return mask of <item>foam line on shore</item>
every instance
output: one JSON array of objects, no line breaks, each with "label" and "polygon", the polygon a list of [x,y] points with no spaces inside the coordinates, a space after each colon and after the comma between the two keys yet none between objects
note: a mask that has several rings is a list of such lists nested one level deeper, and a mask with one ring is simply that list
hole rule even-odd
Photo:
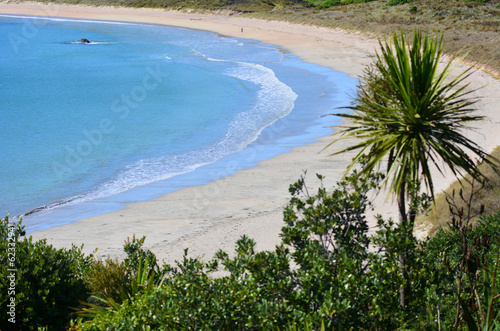
[{"label": "foam line on shore", "polygon": [[[288,201],[288,185],[296,180],[307,168],[311,185],[315,186],[314,173],[320,173],[326,176],[325,186],[331,185],[340,178],[353,155],[347,154],[330,159],[327,155],[343,148],[352,142],[346,141],[335,145],[325,152],[324,148],[331,138],[325,136],[317,143],[295,148],[291,152],[260,163],[258,167],[242,171],[202,186],[187,188],[161,197],[152,201],[128,205],[124,210],[79,221],[69,225],[38,232],[33,235],[34,239],[45,238],[57,247],[68,247],[72,243],[79,244],[84,243],[88,252],[99,246],[101,256],[120,256],[123,240],[132,235],[147,236],[146,245],[162,259],[170,263],[181,258],[185,247],[189,247],[190,255],[210,258],[217,249],[233,250],[235,241],[244,233],[257,241],[257,250],[272,249],[279,240],[279,233],[282,226],[283,207]],[[264,21],[234,16],[191,14],[149,9],[140,9],[74,6],[58,5],[49,9],[58,16],[152,23],[212,31],[226,35],[257,39],[267,43],[283,46],[305,60],[356,76],[361,74],[378,44],[376,40],[366,39],[355,33],[308,26],[302,26],[279,22]],[[478,113],[489,118],[481,123],[476,132],[467,132],[468,136],[490,153],[497,144],[497,138],[489,133],[500,131],[500,82],[477,70],[468,79],[471,89],[487,85],[472,95],[481,98],[477,105]],[[0,12],[40,15],[48,11],[48,7],[34,3],[12,4],[2,3],[0,7]],[[375,200],[376,212],[388,217],[395,214],[395,207],[381,195]],[[434,180],[436,192],[447,187],[454,179],[451,175],[440,176],[436,173]]]}]

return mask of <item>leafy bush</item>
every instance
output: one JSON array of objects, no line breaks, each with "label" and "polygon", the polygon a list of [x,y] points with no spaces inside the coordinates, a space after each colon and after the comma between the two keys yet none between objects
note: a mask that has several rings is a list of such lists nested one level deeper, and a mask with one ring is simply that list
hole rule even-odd
[{"label": "leafy bush", "polygon": [[[56,331],[70,324],[70,307],[74,307],[92,291],[95,300],[86,305],[70,330],[199,330],[249,330],[266,329],[305,330],[356,329],[379,330],[436,329],[492,329],[500,324],[498,304],[500,283],[497,269],[499,260],[500,214],[482,217],[475,225],[471,225],[468,212],[455,211],[449,229],[438,231],[435,237],[419,242],[413,235],[409,224],[397,225],[378,216],[378,230],[370,236],[365,213],[371,205],[368,196],[369,191],[378,188],[382,176],[376,175],[362,178],[355,172],[338,183],[336,188],[328,190],[321,185],[315,195],[308,192],[304,177],[290,186],[291,200],[285,210],[280,244],[272,251],[255,252],[255,240],[243,236],[236,243],[234,257],[221,250],[207,263],[198,258],[190,258],[186,249],[183,259],[174,266],[158,267],[154,254],[143,248],[144,238],[127,240],[124,247],[128,257],[122,262],[110,260],[94,262],[92,256],[84,257],[80,248],[57,250],[43,241],[33,243],[31,239],[19,239],[24,231],[21,224],[13,224],[5,217],[0,227],[2,255],[2,272],[7,275],[10,269],[17,270],[15,284],[16,330],[35,330],[40,326]],[[8,314],[10,278],[3,278],[1,285],[2,314]],[[409,287],[408,305],[402,309],[398,294],[404,286]],[[401,273],[400,264],[403,253],[408,266],[406,276]],[[1,330],[12,330],[12,325],[2,320]],[[7,254],[13,241],[15,249],[15,258]],[[426,199],[416,199],[421,206]],[[415,212],[419,206],[411,206]]]},{"label": "leafy bush", "polygon": [[[497,312],[483,307],[491,307],[500,283],[493,273],[498,262],[494,255],[499,244],[495,240],[500,234],[500,214],[481,219],[475,228],[452,227],[449,231],[440,231],[434,238],[419,242],[412,234],[409,225],[396,225],[379,217],[377,233],[369,237],[365,213],[370,206],[368,191],[377,187],[381,178],[377,175],[362,179],[355,172],[339,183],[335,189],[329,191],[322,187],[314,195],[308,192],[303,178],[289,187],[292,197],[284,212],[285,225],[281,232],[282,241],[273,251],[255,252],[255,241],[245,236],[237,241],[233,258],[221,250],[207,263],[187,255],[173,267],[165,266],[159,273],[165,275],[162,282],[150,290],[137,292],[119,305],[114,305],[112,314],[109,310],[98,310],[93,319],[79,324],[81,330],[134,330],[151,328],[157,330],[188,329],[212,329],[233,330],[280,329],[298,330],[341,329],[405,330],[410,329],[458,329],[475,323],[479,326],[500,322]],[[410,287],[408,307],[402,308],[399,301],[399,292],[404,285]],[[403,253],[408,264],[407,276],[401,274],[400,257]],[[484,278],[491,282],[478,282]]]},{"label": "leafy bush", "polygon": [[134,234],[131,240],[129,237],[125,242],[124,247],[124,252],[128,255],[123,262],[124,266],[135,272],[139,269],[139,265],[145,261],[147,261],[149,269],[156,270],[158,269],[158,267],[155,254],[148,250],[144,250],[142,247],[145,241],[146,237],[144,235],[141,239],[137,239]]},{"label": "leafy bush", "polygon": [[[404,280],[399,273],[398,257],[401,250],[412,250],[418,245],[412,235],[401,236],[401,231],[408,231],[380,220],[380,230],[373,242],[379,243],[385,254],[370,251],[371,240],[367,233],[368,229],[364,213],[370,204],[367,195],[369,190],[376,187],[380,178],[376,176],[360,179],[356,173],[340,182],[337,188],[329,192],[322,186],[315,195],[308,195],[303,177],[289,188],[293,196],[284,213],[285,225],[282,230],[282,242],[274,251],[254,252],[255,242],[244,235],[236,244],[236,256],[231,259],[226,252],[220,251],[207,263],[195,258],[188,258],[186,250],[184,258],[173,268],[164,269],[165,277],[161,286],[152,291],[141,293],[127,300],[112,313],[104,310],[98,312],[93,320],[79,323],[82,330],[118,329],[122,330],[153,329],[160,330],[183,329],[274,329],[304,325],[311,329],[325,328],[354,329],[364,328],[397,329],[419,309],[421,300],[413,299],[414,305],[406,311],[401,310],[397,297]],[[409,268],[411,281],[425,289],[426,273],[417,261],[418,254],[409,259],[416,268]],[[224,277],[213,277],[214,272],[224,272]],[[422,298],[421,292],[415,291],[414,298]]]},{"label": "leafy bush", "polygon": [[[98,261],[93,264],[91,269],[85,282],[92,295],[99,298],[105,298],[110,299],[120,304],[127,298],[127,294],[131,292],[131,282],[132,274],[131,270],[122,263],[116,260],[111,259],[107,259],[104,261]],[[93,304],[98,302],[91,300]]]},{"label": "leafy bush", "polygon": [[414,0],[389,0],[386,5],[389,6],[393,6],[409,3],[413,1]]},{"label": "leafy bush", "polygon": [[[434,271],[434,292],[439,299],[435,304],[436,312],[440,307],[444,329],[456,329],[461,322],[460,318],[465,318],[465,309],[475,318],[475,322],[479,323],[483,308],[488,306],[486,291],[494,291],[495,286],[483,280],[490,278],[496,280],[496,288],[499,289],[500,281],[492,274],[498,263],[498,252],[500,237],[500,214],[481,217],[475,225],[454,223],[448,230],[440,229],[433,238],[429,240],[425,252],[427,262]],[[461,299],[464,304],[457,305]],[[497,323],[500,321],[497,315]],[[448,306],[448,309],[441,309]]]},{"label": "leafy bush", "polygon": [[[70,249],[57,249],[50,245],[44,240],[33,242],[32,237],[20,239],[25,232],[20,222],[16,224],[9,222],[8,215],[0,223],[0,274],[9,276],[0,278],[0,316],[0,330],[35,330],[40,326],[45,326],[50,330],[59,330],[69,321],[71,309],[79,306],[79,300],[85,300],[89,293],[84,281],[93,256],[85,257],[80,248],[74,246]],[[15,304],[11,310],[11,302]],[[9,321],[6,316],[14,319]]]},{"label": "leafy bush", "polygon": [[140,294],[152,291],[159,282],[160,284],[162,275],[157,264],[156,257],[151,251],[143,249],[145,238],[137,239],[134,234],[132,239],[127,238],[124,245],[124,250],[127,256],[123,261],[114,260],[109,258],[104,261],[94,261],[90,269],[86,282],[91,294],[88,301],[83,303],[83,308],[75,313],[81,317],[80,320],[84,320],[92,319],[103,310],[111,310],[116,309],[127,301],[132,299]]}]

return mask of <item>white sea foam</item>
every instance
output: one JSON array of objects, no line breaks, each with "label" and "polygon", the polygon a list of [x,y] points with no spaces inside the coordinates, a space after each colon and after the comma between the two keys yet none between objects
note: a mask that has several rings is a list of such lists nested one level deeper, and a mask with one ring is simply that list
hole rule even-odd
[{"label": "white sea foam", "polygon": [[[223,73],[228,76],[255,84],[260,87],[257,93],[257,101],[253,107],[237,115],[228,125],[224,138],[211,145],[199,150],[192,151],[178,155],[169,155],[142,160],[130,165],[116,177],[102,185],[90,193],[73,197],[64,201],[52,204],[46,207],[53,208],[63,205],[75,204],[115,195],[136,187],[145,185],[190,172],[204,165],[212,163],[227,155],[241,150],[257,139],[262,130],[279,119],[289,114],[292,110],[297,96],[292,89],[277,78],[272,70],[261,65],[241,62],[235,68]],[[206,58],[211,61],[224,61],[226,60],[210,59]]]},{"label": "white sea foam", "polygon": [[229,124],[224,138],[212,145],[202,149],[179,155],[170,155],[143,160],[129,166],[114,179],[106,183],[90,194],[86,196],[85,200],[99,198],[117,194],[135,187],[144,185],[190,172],[199,167],[216,161],[226,155],[239,151],[255,140],[263,129],[279,119],[289,114],[293,108],[297,96],[292,89],[278,79],[272,70],[260,65],[244,63],[239,63],[239,67],[226,73],[227,75],[259,85],[257,103],[250,109],[237,115]]},{"label": "white sea foam", "polygon": [[[290,113],[294,107],[297,96],[291,88],[278,79],[270,67],[284,60],[283,53],[276,48],[243,39],[232,38],[188,30],[187,35],[176,30],[168,31],[159,30],[158,36],[148,28],[146,36],[155,36],[154,53],[145,47],[139,57],[134,53],[134,59],[147,60],[148,53],[159,63],[170,61],[180,64],[181,71],[186,67],[191,75],[200,69],[209,73],[214,80],[229,84],[234,83],[236,87],[235,92],[241,86],[246,89],[244,98],[236,98],[233,94],[230,100],[242,100],[241,105],[236,106],[233,113],[230,106],[233,102],[222,100],[220,121],[211,119],[208,115],[199,122],[210,123],[206,131],[218,136],[212,140],[212,144],[207,146],[193,138],[194,145],[206,147],[176,155],[167,155],[149,158],[133,163],[132,159],[142,152],[135,148],[144,148],[144,155],[158,155],[158,150],[169,150],[171,141],[176,141],[176,135],[163,146],[153,145],[159,140],[152,140],[136,145],[131,144],[129,149],[119,147],[109,156],[105,145],[95,146],[94,151],[99,158],[99,165],[93,164],[91,160],[75,167],[61,185],[49,187],[50,182],[40,184],[41,188],[48,187],[55,193],[45,198],[36,197],[28,207],[45,204],[45,206],[32,210],[33,214],[41,211],[115,195],[135,187],[167,179],[177,175],[188,173],[199,167],[212,163],[225,156],[243,149],[259,137],[262,131],[274,122]],[[66,33],[60,43],[74,43],[81,37],[92,38],[91,45],[113,44],[118,42],[105,42],[106,37],[99,38],[101,34],[125,30],[122,26],[96,30],[96,34],[86,35],[89,27],[84,23],[81,34]],[[119,25],[142,25],[128,23],[25,16],[0,15],[0,17],[16,17],[27,20],[19,23],[39,25],[41,29],[46,23],[42,20]],[[120,119],[112,118],[119,129],[129,127]],[[54,148],[54,155],[67,162],[69,156],[59,152]],[[118,43],[130,44],[125,33]],[[55,38],[48,39],[47,45],[58,44],[52,42],[61,36],[57,33]],[[76,137],[68,146],[74,149],[78,146]],[[192,91],[194,99],[197,92],[207,92],[193,87]],[[129,54],[120,54],[119,60],[125,61]],[[180,148],[174,150],[188,150],[190,142]],[[248,104],[248,109],[239,113],[234,113],[243,107]],[[161,139],[164,131],[159,132],[153,139]],[[170,85],[164,84],[166,88],[163,92],[168,96]],[[225,122],[225,132],[216,129]],[[210,105],[206,114],[210,114],[210,108],[218,107],[216,103]],[[217,90],[218,94],[213,99],[221,97],[225,94]],[[102,116],[116,116],[114,113],[102,113]],[[108,142],[121,141],[110,136]],[[215,77],[220,70],[224,70],[220,74],[228,77]],[[177,76],[171,75],[183,80],[183,71]],[[18,214],[27,209],[20,205]],[[203,88],[205,83],[210,86],[211,80],[199,85]],[[191,56],[188,50],[192,50],[197,56]],[[76,192],[89,192],[75,196]],[[288,72],[282,75],[289,80]],[[123,91],[115,89],[118,96]],[[180,87],[183,92],[191,90]],[[162,120],[168,120],[169,116],[164,116]],[[178,108],[166,109],[173,112]],[[114,48],[110,47],[106,49],[112,52]],[[257,60],[262,64],[251,63]],[[218,63],[208,63],[203,61],[212,61]],[[113,159],[118,153],[120,158]],[[151,145],[151,151],[145,151]],[[126,162],[131,162],[126,166],[122,165]],[[101,164],[107,168],[100,169]],[[53,58],[54,62],[59,58]]]},{"label": "white sea foam", "polygon": [[99,24],[122,25],[131,25],[144,26],[148,26],[149,24],[130,22],[108,21],[102,20],[104,21],[91,20],[87,19],[65,18],[61,17],[41,16],[30,15],[8,14],[0,14],[0,17],[13,18],[27,19],[34,20],[45,20],[57,22],[67,22],[84,23]]},{"label": "white sea foam", "polygon": [[76,44],[93,45],[112,45],[117,44],[119,43],[113,42],[107,42],[91,41],[87,43],[88,42],[76,41],[69,41],[71,42],[67,42],[67,44]]}]

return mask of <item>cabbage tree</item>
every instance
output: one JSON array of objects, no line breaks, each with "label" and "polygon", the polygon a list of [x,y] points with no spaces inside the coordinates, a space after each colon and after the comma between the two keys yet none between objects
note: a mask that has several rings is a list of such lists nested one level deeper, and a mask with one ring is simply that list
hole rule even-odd
[{"label": "cabbage tree", "polygon": [[[360,82],[357,94],[351,106],[345,108],[353,111],[349,114],[335,114],[347,118],[347,124],[343,125],[338,133],[340,137],[330,144],[340,139],[357,138],[356,143],[332,155],[353,151],[359,151],[346,171],[361,165],[361,174],[367,175],[378,169],[385,162],[386,178],[382,185],[388,187],[390,194],[398,200],[400,226],[405,226],[412,230],[415,214],[408,206],[412,205],[416,192],[410,188],[422,183],[430,195],[434,196],[434,188],[431,171],[432,165],[443,174],[446,167],[456,176],[468,174],[477,179],[483,177],[476,166],[476,159],[494,166],[496,164],[478,144],[463,135],[469,123],[483,119],[473,106],[477,100],[471,97],[472,92],[464,82],[471,73],[470,69],[459,74],[454,78],[448,77],[454,66],[451,61],[440,71],[438,65],[443,53],[443,37],[434,37],[415,30],[412,43],[408,43],[403,32],[394,35],[391,42],[380,42],[380,51],[376,56],[373,64],[367,68]],[[408,288],[401,290],[401,305],[406,306]],[[401,261],[403,276],[406,269],[405,257],[401,256]]]}]

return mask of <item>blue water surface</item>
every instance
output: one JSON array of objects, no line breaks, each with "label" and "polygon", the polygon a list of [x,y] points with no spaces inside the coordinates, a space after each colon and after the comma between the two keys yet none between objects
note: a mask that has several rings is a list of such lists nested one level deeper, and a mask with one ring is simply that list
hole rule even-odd
[{"label": "blue water surface", "polygon": [[[305,144],[328,133],[325,126],[335,124],[333,117],[321,118],[334,108],[348,104],[347,93],[354,89],[356,80],[326,68],[304,62],[281,47],[248,39],[228,37],[209,32],[153,25],[0,15],[0,72],[0,214],[23,215],[29,232],[63,224],[85,217],[121,208],[127,202],[145,200],[185,186],[199,185],[216,179],[210,169],[223,167],[225,162],[238,162],[237,170],[252,167],[259,161],[287,151],[294,146]],[[244,151],[250,149],[259,151],[251,158]],[[77,42],[82,38],[89,39],[90,43]]]}]

